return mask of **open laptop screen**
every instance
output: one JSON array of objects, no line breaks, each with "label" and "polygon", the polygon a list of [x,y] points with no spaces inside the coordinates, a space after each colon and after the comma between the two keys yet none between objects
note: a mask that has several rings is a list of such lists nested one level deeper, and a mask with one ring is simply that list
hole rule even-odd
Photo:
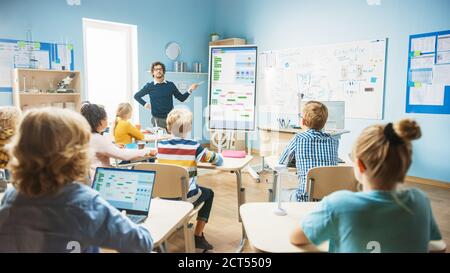
[{"label": "open laptop screen", "polygon": [[133,170],[126,169],[104,168],[97,168],[93,184],[93,188],[99,192],[102,197],[106,200],[114,207],[120,210],[125,210],[129,213],[144,214],[148,214],[155,178],[155,171]]}]

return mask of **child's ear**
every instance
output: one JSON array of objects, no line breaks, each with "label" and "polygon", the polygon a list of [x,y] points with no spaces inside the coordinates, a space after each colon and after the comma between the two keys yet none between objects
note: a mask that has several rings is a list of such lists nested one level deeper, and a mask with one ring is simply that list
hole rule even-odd
[{"label": "child's ear", "polygon": [[357,159],[357,167],[360,173],[364,173],[366,171],[366,167],[363,162],[359,159]]},{"label": "child's ear", "polygon": [[301,126],[307,126],[305,119],[302,118],[301,121]]}]

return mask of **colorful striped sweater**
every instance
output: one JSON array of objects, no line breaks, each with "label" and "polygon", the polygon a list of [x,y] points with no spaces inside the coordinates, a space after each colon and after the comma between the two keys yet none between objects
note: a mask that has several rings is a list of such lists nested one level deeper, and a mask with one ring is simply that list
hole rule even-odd
[{"label": "colorful striped sweater", "polygon": [[160,141],[158,144],[158,163],[179,165],[187,168],[188,170],[190,179],[189,184],[189,192],[197,190],[197,162],[205,162],[214,164],[219,166],[223,163],[223,159],[220,154],[210,151],[206,148],[202,147],[197,141],[178,138],[173,138],[169,140]]}]

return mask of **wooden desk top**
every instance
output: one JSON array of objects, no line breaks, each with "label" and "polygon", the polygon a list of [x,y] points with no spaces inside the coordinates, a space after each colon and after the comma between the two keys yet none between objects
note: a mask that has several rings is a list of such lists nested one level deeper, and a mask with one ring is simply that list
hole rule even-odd
[{"label": "wooden desk top", "polygon": [[188,202],[180,201],[173,201],[156,198],[152,200],[150,206],[149,216],[146,220],[142,225],[148,229],[153,239],[154,245],[157,245],[167,239],[169,235],[171,235],[173,231],[185,221],[189,214],[193,209],[193,204]]},{"label": "wooden desk top", "polygon": [[[294,134],[299,133],[304,131],[303,129],[285,128],[272,128],[261,126],[259,126],[258,129],[261,130],[271,132],[276,132],[283,133]],[[334,130],[324,130],[324,132],[329,134],[332,136],[336,136],[341,135],[346,133],[350,133],[350,131],[343,129],[336,129]]]},{"label": "wooden desk top", "polygon": [[224,171],[237,171],[243,169],[253,158],[253,156],[247,154],[245,158],[229,158],[225,157],[223,158],[224,162],[221,166],[217,166],[207,163],[198,163],[197,167],[199,168],[203,168],[219,170]]},{"label": "wooden desk top", "polygon": [[283,216],[274,215],[274,209],[277,208],[277,203],[266,202],[250,203],[243,204],[240,208],[240,212],[243,224],[245,228],[247,236],[251,245],[257,249],[264,252],[282,253],[305,252],[328,252],[328,241],[317,247],[313,245],[300,246],[296,246],[290,243],[290,235],[296,226],[300,225],[302,219],[310,212],[314,210],[319,206],[319,202],[294,202],[282,203],[282,208],[286,210],[287,215]]},{"label": "wooden desk top", "polygon": [[144,139],[138,141],[145,142],[154,142],[156,139],[157,141],[166,140],[172,138],[172,135],[168,134],[165,134],[158,137],[157,134],[144,134]]}]

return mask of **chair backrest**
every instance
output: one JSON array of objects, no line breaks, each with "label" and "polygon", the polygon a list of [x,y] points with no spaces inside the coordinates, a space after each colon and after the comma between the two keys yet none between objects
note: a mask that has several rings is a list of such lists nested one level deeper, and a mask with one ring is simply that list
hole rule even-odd
[{"label": "chair backrest", "polygon": [[180,198],[180,196],[182,200],[187,200],[187,194],[189,186],[189,175],[187,169],[181,166],[169,164],[151,163],[139,163],[134,166],[134,169],[139,170],[151,170],[156,172],[155,183],[152,197],[169,198]]},{"label": "chair backrest", "polygon": [[351,166],[327,166],[325,167],[316,167],[309,170],[307,174],[307,189],[310,202],[311,201],[317,199],[321,199],[326,196],[336,191],[343,190],[358,191],[358,182],[354,176],[353,167]]}]

